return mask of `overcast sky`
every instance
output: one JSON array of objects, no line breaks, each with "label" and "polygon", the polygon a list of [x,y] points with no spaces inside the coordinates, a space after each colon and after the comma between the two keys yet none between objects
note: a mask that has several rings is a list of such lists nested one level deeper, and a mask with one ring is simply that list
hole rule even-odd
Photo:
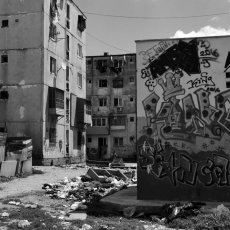
[{"label": "overcast sky", "polygon": [[[87,56],[94,55],[103,55],[104,52],[109,52],[110,54],[135,53],[136,49],[135,40],[177,37],[194,36],[199,35],[203,36],[222,35],[230,34],[230,0],[78,0],[78,5],[81,10],[86,13],[87,19]],[[163,19],[140,19],[112,17],[108,17],[93,15],[87,13],[93,13],[111,15],[119,15],[129,17],[167,17]],[[209,15],[211,14],[220,14],[203,17],[195,17],[202,15]],[[171,17],[187,17],[194,16],[189,18],[168,18]]]}]

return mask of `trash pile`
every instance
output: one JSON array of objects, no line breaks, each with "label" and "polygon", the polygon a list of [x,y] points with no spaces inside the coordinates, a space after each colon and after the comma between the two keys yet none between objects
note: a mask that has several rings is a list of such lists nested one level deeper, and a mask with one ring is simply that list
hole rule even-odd
[{"label": "trash pile", "polygon": [[205,205],[205,203],[199,202],[192,202],[184,204],[183,205],[179,202],[175,203],[169,204],[165,204],[164,206],[162,206],[161,214],[161,218],[165,219],[165,222],[169,222],[177,218],[185,218],[189,216],[195,216],[199,214],[200,212],[201,207]]},{"label": "trash pile", "polygon": [[[84,205],[88,206],[89,205],[95,202],[97,202],[104,197],[112,194],[122,189],[126,188],[132,181],[123,174],[120,171],[119,175],[122,175],[123,178],[113,175],[106,170],[104,170],[104,175],[102,176],[103,172],[102,169],[92,169],[90,168],[87,173],[87,174],[82,176],[70,179],[66,178],[62,181],[58,183],[49,184],[45,183],[42,188],[46,191],[46,194],[50,197],[54,199],[59,199],[72,200],[76,202],[82,202],[84,209]],[[101,173],[98,176],[98,170]]]}]

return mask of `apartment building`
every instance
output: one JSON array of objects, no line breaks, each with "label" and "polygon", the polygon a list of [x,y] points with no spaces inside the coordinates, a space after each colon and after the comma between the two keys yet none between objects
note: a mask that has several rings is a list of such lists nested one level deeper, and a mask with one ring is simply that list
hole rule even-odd
[{"label": "apartment building", "polygon": [[86,131],[87,123],[90,123],[90,115],[85,109],[89,107],[86,100],[86,68],[85,64],[86,18],[82,11],[78,8],[76,0],[0,0],[0,54],[1,58],[0,69],[0,127],[6,128],[9,136],[31,136],[33,141],[33,160],[35,164],[58,164],[70,160],[74,162],[84,160],[86,151]]},{"label": "apartment building", "polygon": [[109,55],[107,52],[102,56],[86,56],[86,74],[87,82],[86,91],[88,100],[91,101],[92,109],[92,126],[87,129],[87,155],[88,159],[111,159],[116,154],[125,159],[130,158],[135,159],[136,157],[135,145],[136,141],[136,54]]}]

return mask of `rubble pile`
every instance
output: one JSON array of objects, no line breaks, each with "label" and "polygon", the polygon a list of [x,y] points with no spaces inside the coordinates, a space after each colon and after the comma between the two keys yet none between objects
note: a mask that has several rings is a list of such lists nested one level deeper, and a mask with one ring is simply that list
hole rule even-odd
[{"label": "rubble pile", "polygon": [[59,199],[72,200],[76,202],[81,202],[85,205],[89,205],[93,203],[98,201],[104,197],[112,194],[122,189],[126,188],[131,183],[130,180],[125,181],[122,179],[115,176],[103,176],[103,180],[98,181],[92,178],[87,174],[80,177],[72,178],[73,179],[66,178],[62,181],[58,183],[48,184],[50,183],[45,183],[42,188],[46,191],[46,194],[52,198]]}]

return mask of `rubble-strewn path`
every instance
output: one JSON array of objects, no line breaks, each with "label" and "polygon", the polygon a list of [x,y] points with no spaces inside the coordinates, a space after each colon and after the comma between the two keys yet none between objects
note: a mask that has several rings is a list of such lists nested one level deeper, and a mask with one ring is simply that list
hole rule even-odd
[{"label": "rubble-strewn path", "polygon": [[3,199],[7,197],[16,196],[16,195],[31,192],[38,191],[42,191],[42,187],[44,183],[48,182],[49,183],[54,183],[62,180],[66,177],[71,178],[85,174],[87,170],[86,168],[78,167],[74,168],[70,168],[66,167],[66,168],[50,166],[34,166],[33,168],[36,170],[44,172],[38,174],[36,173],[25,178],[15,178],[11,181],[2,183],[0,181],[0,199]]}]

